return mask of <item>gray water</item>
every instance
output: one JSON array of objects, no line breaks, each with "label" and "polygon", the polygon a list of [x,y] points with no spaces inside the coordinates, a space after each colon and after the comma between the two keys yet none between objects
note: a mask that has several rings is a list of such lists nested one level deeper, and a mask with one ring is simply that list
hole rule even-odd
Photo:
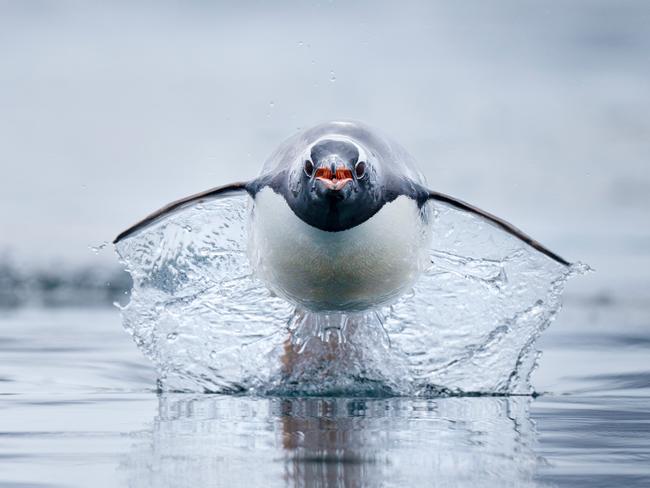
[{"label": "gray water", "polygon": [[533,381],[540,396],[423,398],[296,398],[156,393],[154,372],[123,330],[117,309],[24,309],[3,312],[0,321],[0,487],[96,487],[305,486],[647,486],[650,481],[650,371],[648,367],[650,308],[644,303],[616,303],[568,299],[561,316],[544,335],[539,346],[545,351]]}]

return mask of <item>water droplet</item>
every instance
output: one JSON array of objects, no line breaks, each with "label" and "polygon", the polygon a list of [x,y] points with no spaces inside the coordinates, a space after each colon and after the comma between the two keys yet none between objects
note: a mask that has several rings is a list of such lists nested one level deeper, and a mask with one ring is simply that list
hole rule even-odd
[{"label": "water droplet", "polygon": [[89,246],[89,248],[93,253],[97,254],[102,250],[107,247],[109,243],[106,241],[105,241],[99,245],[95,246]]},{"label": "water droplet", "polygon": [[274,108],[275,104],[273,100],[271,100],[269,104],[270,108]]},{"label": "water droplet", "polygon": [[211,359],[216,359],[218,355],[216,351],[212,350],[209,355]]},{"label": "water droplet", "polygon": [[184,224],[183,229],[188,232],[192,232],[193,229],[192,228],[190,225],[185,225]]},{"label": "water droplet", "polygon": [[330,75],[329,79],[331,82],[335,82],[336,80],[336,76],[334,70],[330,71]]},{"label": "water droplet", "polygon": [[178,337],[178,333],[174,332],[170,332],[172,333],[167,334],[167,340],[168,342],[172,342],[176,340]]},{"label": "water droplet", "polygon": [[302,47],[303,46],[303,42],[301,41],[298,42],[298,47]]}]

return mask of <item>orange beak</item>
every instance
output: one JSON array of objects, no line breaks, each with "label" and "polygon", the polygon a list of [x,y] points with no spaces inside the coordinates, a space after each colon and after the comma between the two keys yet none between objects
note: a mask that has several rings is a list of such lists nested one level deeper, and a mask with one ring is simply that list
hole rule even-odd
[{"label": "orange beak", "polygon": [[326,186],[329,189],[337,191],[342,189],[348,182],[352,181],[352,170],[342,167],[337,168],[333,174],[330,168],[326,167],[319,167],[315,173],[315,178],[323,182]]}]

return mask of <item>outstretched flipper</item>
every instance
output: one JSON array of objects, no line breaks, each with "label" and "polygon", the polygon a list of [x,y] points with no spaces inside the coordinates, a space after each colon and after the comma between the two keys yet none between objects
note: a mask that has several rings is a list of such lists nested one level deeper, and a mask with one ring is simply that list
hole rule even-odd
[{"label": "outstretched flipper", "polygon": [[280,374],[286,325],[294,309],[286,302],[272,295],[254,275],[248,257],[247,223],[250,207],[254,202],[242,185],[230,185],[196,195],[176,202],[155,213],[124,233],[117,239],[116,250],[133,280],[130,302],[122,311],[123,324],[138,346],[157,366],[160,377],[160,387],[166,390],[229,392],[266,385],[274,374]]},{"label": "outstretched flipper", "polygon": [[143,219],[122,232],[114,239],[113,244],[116,244],[122,240],[168,216],[192,205],[202,203],[217,198],[222,198],[246,191],[246,183],[234,183],[227,185],[217,187],[174,201],[150,214]]},{"label": "outstretched flipper", "polygon": [[491,223],[502,229],[526,243],[535,249],[539,251],[565,266],[570,266],[569,262],[557,254],[547,248],[510,223],[490,213],[476,207],[463,201],[442,193],[433,191],[429,191],[428,199],[448,204],[458,209],[478,215],[486,219]]},{"label": "outstretched flipper", "polygon": [[[442,199],[438,194],[425,203],[423,209],[431,214],[432,238],[428,254],[430,264],[414,286],[412,291],[384,310],[383,324],[389,336],[394,353],[402,356],[404,369],[421,392],[451,391],[460,392],[530,393],[528,379],[536,359],[534,341],[557,313],[565,281],[575,271],[573,266],[566,267],[563,260],[550,260],[547,253],[540,253],[521,232],[497,219],[454,199]],[[451,205],[435,205],[440,200]]]}]

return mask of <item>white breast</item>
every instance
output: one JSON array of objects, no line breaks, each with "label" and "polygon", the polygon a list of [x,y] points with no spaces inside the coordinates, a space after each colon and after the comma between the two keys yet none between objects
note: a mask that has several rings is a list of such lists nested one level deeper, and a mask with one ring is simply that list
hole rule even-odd
[{"label": "white breast", "polygon": [[266,188],[256,195],[250,223],[249,254],[254,271],[274,293],[311,310],[361,310],[390,302],[412,286],[427,263],[427,252],[430,235],[429,227],[420,216],[416,202],[403,196],[386,205],[374,216],[359,226],[340,232],[326,232],[305,223],[294,214],[283,197]]}]

